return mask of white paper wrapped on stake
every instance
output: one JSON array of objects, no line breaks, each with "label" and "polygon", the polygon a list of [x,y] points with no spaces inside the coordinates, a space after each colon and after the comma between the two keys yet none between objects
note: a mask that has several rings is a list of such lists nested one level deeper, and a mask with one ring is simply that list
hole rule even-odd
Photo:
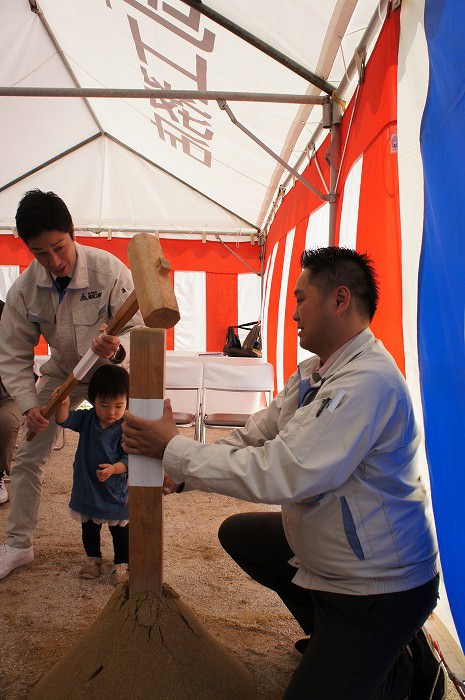
[{"label": "white paper wrapped on stake", "polygon": [[74,377],[81,382],[85,376],[88,372],[100,358],[94,351],[90,348],[81,359],[78,364],[74,367],[73,372]]},{"label": "white paper wrapped on stake", "polygon": [[[163,474],[162,461],[148,457],[139,455],[129,455],[128,466],[128,478],[130,486],[159,487],[163,486]],[[164,398],[154,399],[147,399],[129,398],[129,411],[134,415],[138,417],[150,420],[156,420],[162,417],[163,413],[164,402]]]},{"label": "white paper wrapped on stake", "polygon": [[[102,358],[98,355],[90,348],[81,359],[78,364],[74,367],[73,372],[74,377],[81,382],[85,376],[98,360]],[[99,337],[105,335],[105,331],[102,331]]]}]

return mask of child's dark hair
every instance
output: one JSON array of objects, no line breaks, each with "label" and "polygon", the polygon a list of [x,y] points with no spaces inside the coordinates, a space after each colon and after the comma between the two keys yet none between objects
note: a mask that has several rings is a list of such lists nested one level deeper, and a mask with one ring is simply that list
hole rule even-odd
[{"label": "child's dark hair", "polygon": [[353,297],[358,301],[360,309],[367,314],[371,322],[377,308],[379,295],[377,277],[373,264],[368,256],[347,248],[330,246],[313,250],[304,250],[301,256],[301,268],[310,270],[312,283],[321,288],[325,293],[329,293],[338,286],[343,285],[348,287]]},{"label": "child's dark hair", "polygon": [[16,226],[18,234],[23,241],[27,243],[29,239],[34,238],[47,231],[58,231],[69,234],[73,239],[74,235],[73,222],[69,211],[65,203],[59,196],[52,192],[46,192],[36,189],[27,192],[19,203],[16,214]]},{"label": "child's dark hair", "polygon": [[123,367],[109,364],[107,364],[98,368],[93,375],[89,383],[88,392],[88,400],[94,406],[96,397],[105,398],[116,398],[122,396],[128,397],[129,393],[129,374]]}]

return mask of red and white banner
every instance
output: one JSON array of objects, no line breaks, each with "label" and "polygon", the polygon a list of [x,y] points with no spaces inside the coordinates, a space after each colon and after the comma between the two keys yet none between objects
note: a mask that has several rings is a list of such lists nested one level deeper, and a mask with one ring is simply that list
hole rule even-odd
[{"label": "red and white banner", "polygon": [[[162,239],[163,252],[171,264],[174,287],[180,309],[181,319],[175,328],[167,331],[167,348],[196,352],[222,351],[228,326],[258,320],[260,311],[260,276],[249,271],[248,267],[218,242],[189,241]],[[31,262],[32,257],[23,242],[12,235],[0,235],[0,298],[4,300],[8,289],[14,280]],[[78,236],[78,242],[107,250],[128,264],[126,250],[129,239],[115,238],[108,240],[103,238]],[[234,245],[234,252],[259,273],[259,246],[242,243]],[[37,354],[47,354],[47,348],[43,339],[36,349]]]}]

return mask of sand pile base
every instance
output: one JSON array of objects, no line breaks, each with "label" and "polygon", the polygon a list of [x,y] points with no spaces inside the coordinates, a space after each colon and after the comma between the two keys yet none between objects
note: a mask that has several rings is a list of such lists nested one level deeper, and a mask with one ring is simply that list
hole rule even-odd
[{"label": "sand pile base", "polygon": [[249,671],[217,642],[200,624],[194,615],[169,586],[164,586],[162,598],[150,593],[142,593],[129,598],[127,587],[119,586],[102,612],[84,636],[68,654],[43,676],[28,696],[32,700],[82,699],[117,700],[144,700],[162,698],[166,700],[251,700],[256,696],[254,681]]}]

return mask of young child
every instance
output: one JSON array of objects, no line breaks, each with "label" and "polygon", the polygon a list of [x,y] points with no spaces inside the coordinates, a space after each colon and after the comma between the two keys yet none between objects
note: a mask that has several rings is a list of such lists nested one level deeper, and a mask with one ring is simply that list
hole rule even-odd
[{"label": "young child", "polygon": [[70,428],[80,434],[73,467],[73,484],[69,505],[72,517],[82,523],[82,540],[88,560],[79,571],[79,577],[86,579],[95,579],[100,575],[102,563],[100,536],[102,523],[107,523],[113,540],[114,552],[114,567],[112,571],[112,581],[114,585],[128,581],[128,545],[129,534],[127,496],[127,457],[122,448],[122,418],[126,409],[129,390],[129,376],[126,370],[120,366],[107,364],[97,369],[89,382],[88,397],[93,409],[69,411],[69,398],[65,399],[56,412],[56,422],[66,428]]}]

